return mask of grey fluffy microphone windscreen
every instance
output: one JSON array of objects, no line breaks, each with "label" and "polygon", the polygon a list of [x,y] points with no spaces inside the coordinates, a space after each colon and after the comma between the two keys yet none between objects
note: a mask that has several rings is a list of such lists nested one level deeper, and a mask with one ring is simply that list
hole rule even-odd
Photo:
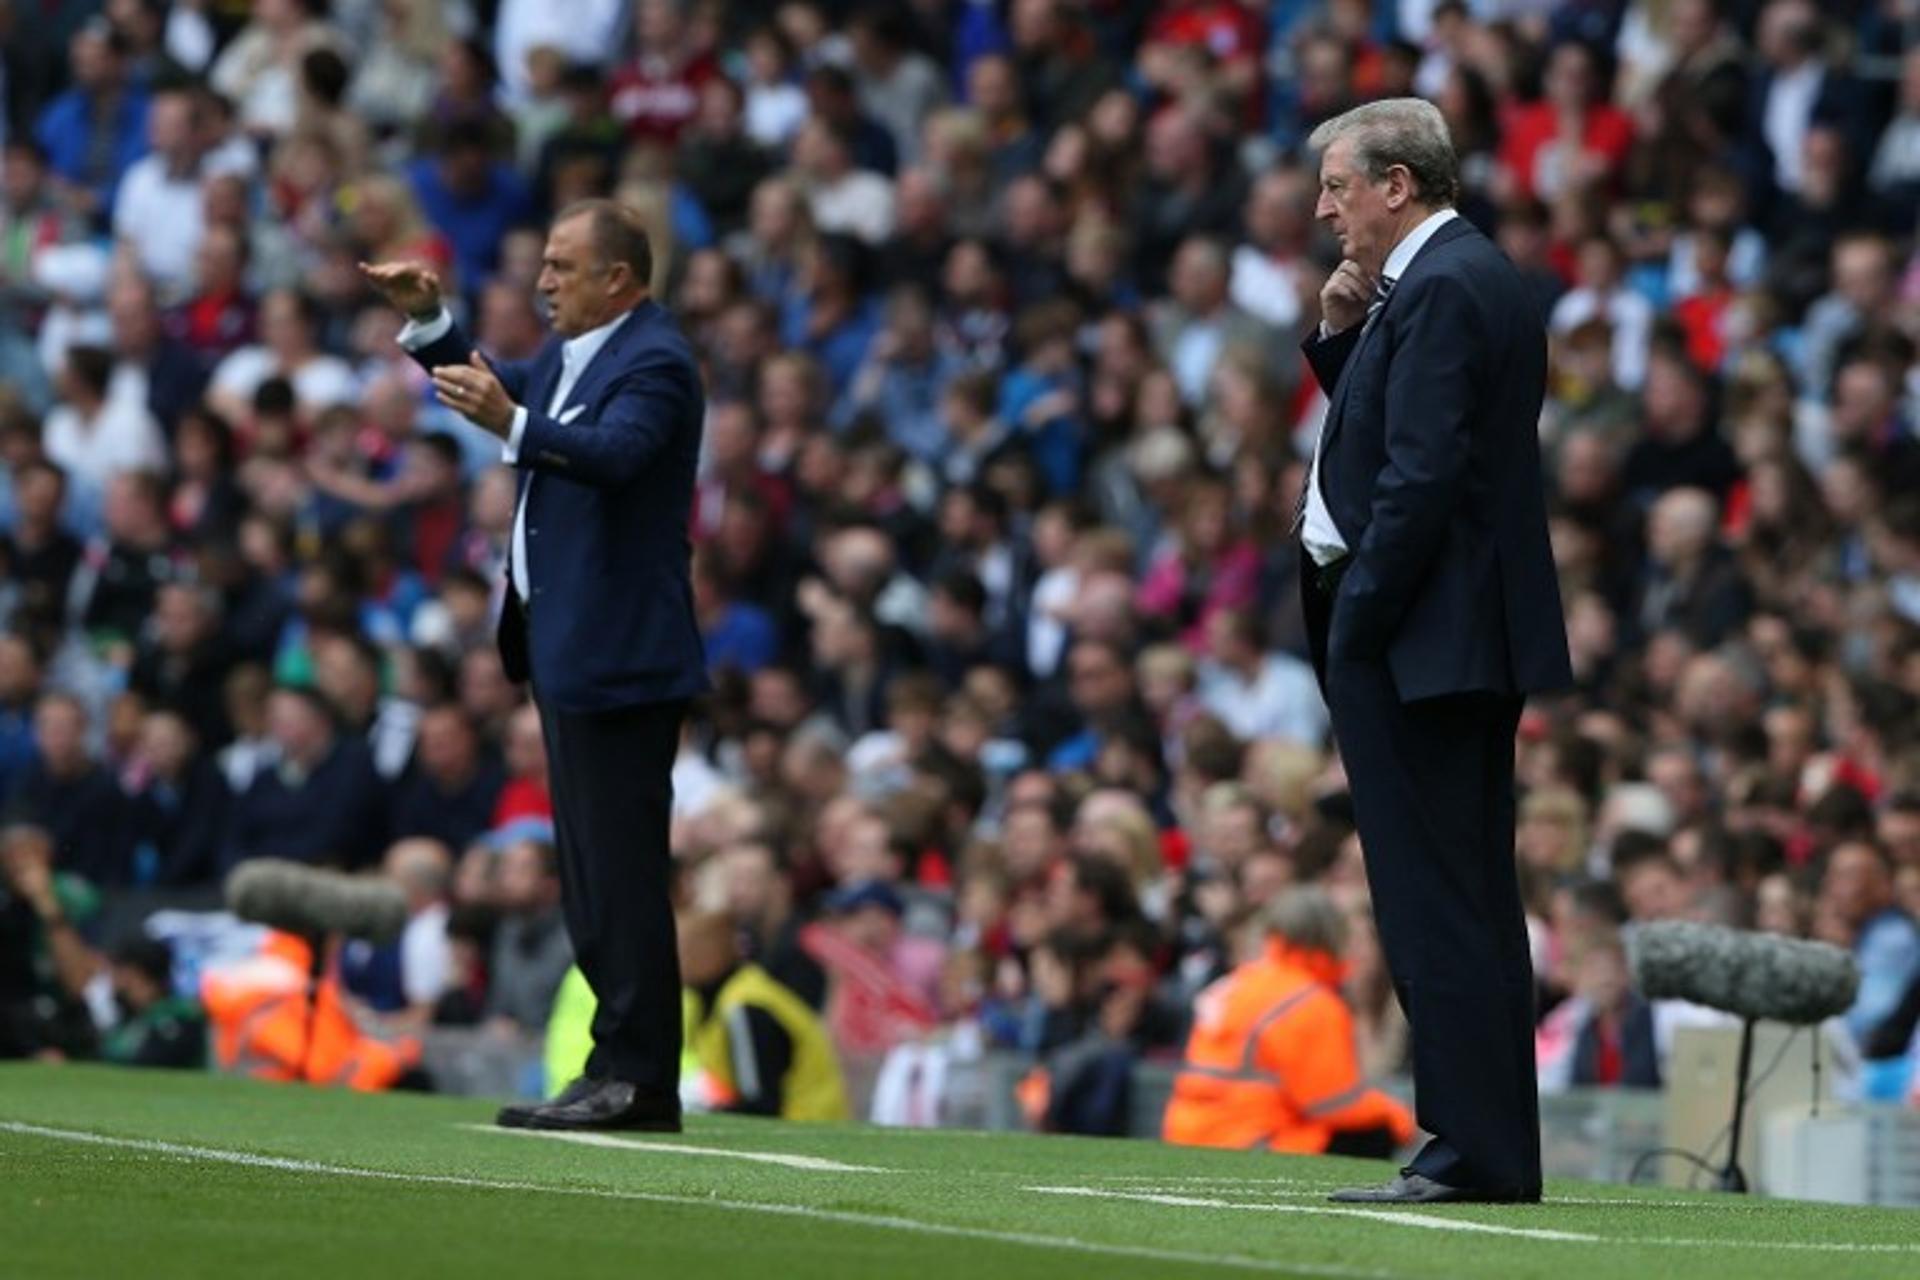
[{"label": "grey fluffy microphone windscreen", "polygon": [[1832,945],[1712,925],[1686,922],[1656,922],[1633,927],[1626,937],[1636,988],[1649,999],[1681,999],[1731,1013],[1745,1019],[1769,1020],[1796,1025],[1813,1024],[1846,1011],[1853,1004],[1859,985],[1859,972],[1850,954]]},{"label": "grey fluffy microphone windscreen", "polygon": [[349,875],[277,859],[256,859],[241,863],[228,877],[224,890],[229,908],[241,919],[304,935],[333,933],[380,942],[392,941],[404,930],[408,916],[406,900],[399,887],[379,879]]}]

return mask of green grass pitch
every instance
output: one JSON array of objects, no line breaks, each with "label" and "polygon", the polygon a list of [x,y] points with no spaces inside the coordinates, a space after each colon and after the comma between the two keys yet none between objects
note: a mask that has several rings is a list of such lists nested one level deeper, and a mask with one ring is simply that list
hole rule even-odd
[{"label": "green grass pitch", "polygon": [[1323,1202],[1327,1188],[1387,1175],[1386,1165],[1177,1149],[1137,1142],[796,1126],[723,1117],[695,1118],[683,1136],[533,1136],[490,1129],[490,1106],[469,1100],[349,1093],[97,1068],[0,1067],[0,1277],[331,1277],[751,1277],[755,1280],[868,1276],[994,1280],[1071,1275],[1153,1278],[1250,1275],[1492,1280],[1505,1277],[1908,1277],[1920,1275],[1920,1214],[1555,1182],[1543,1206],[1344,1210]]}]

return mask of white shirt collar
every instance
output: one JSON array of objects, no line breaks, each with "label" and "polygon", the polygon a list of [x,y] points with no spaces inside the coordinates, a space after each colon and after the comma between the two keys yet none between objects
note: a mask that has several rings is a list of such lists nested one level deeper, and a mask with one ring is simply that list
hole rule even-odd
[{"label": "white shirt collar", "polygon": [[632,314],[630,310],[601,326],[565,340],[563,344],[563,362],[566,367],[576,372],[582,371],[600,351],[615,332]]},{"label": "white shirt collar", "polygon": [[1397,282],[1411,264],[1414,258],[1436,231],[1459,215],[1451,208],[1443,208],[1430,215],[1407,234],[1390,252],[1383,269],[1383,275]]}]

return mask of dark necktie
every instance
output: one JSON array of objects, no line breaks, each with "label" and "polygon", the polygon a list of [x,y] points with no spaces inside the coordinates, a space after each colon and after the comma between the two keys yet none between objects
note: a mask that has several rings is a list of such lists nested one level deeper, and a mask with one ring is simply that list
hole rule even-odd
[{"label": "dark necktie", "polygon": [[1396,278],[1383,275],[1378,280],[1367,310],[1365,323],[1370,324],[1387,302],[1397,282]]},{"label": "dark necktie", "polygon": [[[1370,325],[1387,302],[1397,282],[1397,278],[1382,274],[1378,279],[1363,322],[1362,333]],[[1290,531],[1296,536],[1303,527],[1313,472],[1311,459],[1309,471],[1298,495]],[[1315,451],[1316,457],[1320,446],[1316,443]],[[1322,440],[1325,433],[1325,423],[1322,428]]]}]

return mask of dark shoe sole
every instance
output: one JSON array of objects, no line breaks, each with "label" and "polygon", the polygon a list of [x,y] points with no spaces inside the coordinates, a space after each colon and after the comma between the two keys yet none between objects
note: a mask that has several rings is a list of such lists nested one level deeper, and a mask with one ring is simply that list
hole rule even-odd
[{"label": "dark shoe sole", "polygon": [[563,1132],[568,1131],[601,1132],[614,1131],[677,1134],[683,1132],[682,1122],[676,1119],[632,1118],[585,1122],[535,1113],[516,1124],[503,1118],[501,1122],[504,1126],[531,1130]]}]

